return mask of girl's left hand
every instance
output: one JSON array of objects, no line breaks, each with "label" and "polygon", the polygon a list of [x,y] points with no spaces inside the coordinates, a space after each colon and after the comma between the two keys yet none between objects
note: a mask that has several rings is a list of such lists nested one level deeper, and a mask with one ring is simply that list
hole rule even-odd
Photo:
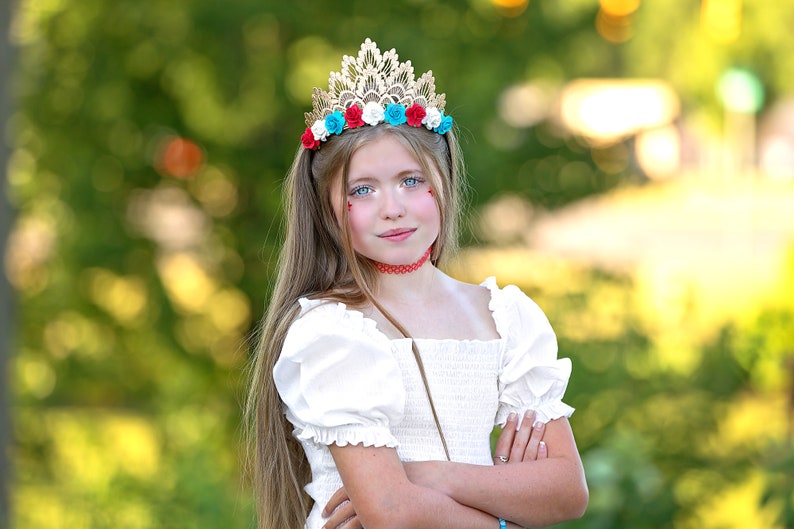
[{"label": "girl's left hand", "polygon": [[495,446],[494,454],[494,465],[503,465],[512,462],[531,461],[548,458],[546,443],[542,440],[545,432],[545,424],[536,420],[536,413],[532,410],[526,410],[519,427],[517,414],[513,413],[510,414]]}]

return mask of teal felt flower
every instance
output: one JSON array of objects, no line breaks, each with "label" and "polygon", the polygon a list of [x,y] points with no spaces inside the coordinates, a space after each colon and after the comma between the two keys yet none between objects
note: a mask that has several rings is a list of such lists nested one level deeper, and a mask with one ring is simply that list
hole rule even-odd
[{"label": "teal felt flower", "polygon": [[451,116],[446,116],[442,111],[441,116],[441,121],[439,125],[433,129],[436,133],[440,134],[444,134],[451,129],[453,124],[453,120]]},{"label": "teal felt flower", "polygon": [[407,119],[406,114],[405,106],[401,104],[388,104],[386,107],[384,117],[385,121],[392,125],[399,125],[405,123]]},{"label": "teal felt flower", "polygon": [[343,115],[340,111],[334,111],[334,112],[325,117],[325,126],[329,134],[340,134],[344,127],[345,123],[345,119]]}]

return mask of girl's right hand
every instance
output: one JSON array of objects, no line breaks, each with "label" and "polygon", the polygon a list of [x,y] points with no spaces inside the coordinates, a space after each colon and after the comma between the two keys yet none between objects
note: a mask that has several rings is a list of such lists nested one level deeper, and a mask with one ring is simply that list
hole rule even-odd
[{"label": "girl's right hand", "polygon": [[531,461],[548,458],[547,446],[543,440],[545,424],[535,420],[537,414],[532,410],[527,410],[518,426],[519,417],[515,412],[510,414],[496,444],[494,452],[494,465],[503,465],[512,462]]}]

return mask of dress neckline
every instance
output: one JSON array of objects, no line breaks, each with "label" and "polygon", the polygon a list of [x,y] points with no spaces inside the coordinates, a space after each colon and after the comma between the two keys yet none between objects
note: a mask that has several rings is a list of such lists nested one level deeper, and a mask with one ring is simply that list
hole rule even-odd
[{"label": "dress neckline", "polygon": [[465,339],[447,338],[414,338],[404,337],[392,338],[382,331],[375,320],[365,315],[360,310],[348,308],[345,303],[321,299],[300,298],[299,302],[303,310],[316,308],[326,304],[350,314],[354,314],[368,325],[370,329],[391,343],[396,344],[402,342],[410,343],[411,341],[428,344],[500,344],[506,340],[500,320],[499,308],[503,305],[496,300],[501,291],[496,283],[495,277],[491,276],[487,278],[479,285],[489,290],[490,298],[488,307],[499,337],[490,339],[464,338]]}]

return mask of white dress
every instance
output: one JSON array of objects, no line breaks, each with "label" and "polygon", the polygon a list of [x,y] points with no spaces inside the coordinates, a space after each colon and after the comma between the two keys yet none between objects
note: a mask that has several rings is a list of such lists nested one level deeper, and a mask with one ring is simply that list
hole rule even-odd
[{"label": "white dress", "polygon": [[[327,445],[357,444],[394,447],[402,461],[446,460],[443,448],[411,348],[411,339],[390,339],[378,330],[374,321],[340,303],[301,299],[301,313],[289,330],[273,374],[288,419],[294,426],[293,435],[301,442],[312,470],[312,480],[305,489],[316,502],[306,523],[307,529],[319,529],[325,521],[319,514],[331,495],[343,485]],[[444,435],[453,461],[492,466],[490,434],[495,425],[504,425],[508,412],[534,409],[542,422],[573,414],[573,408],[561,402],[571,373],[570,359],[558,359],[556,337],[543,311],[515,285],[500,289],[492,277],[481,284],[491,291],[490,308],[500,338],[488,341],[416,339]]]}]

